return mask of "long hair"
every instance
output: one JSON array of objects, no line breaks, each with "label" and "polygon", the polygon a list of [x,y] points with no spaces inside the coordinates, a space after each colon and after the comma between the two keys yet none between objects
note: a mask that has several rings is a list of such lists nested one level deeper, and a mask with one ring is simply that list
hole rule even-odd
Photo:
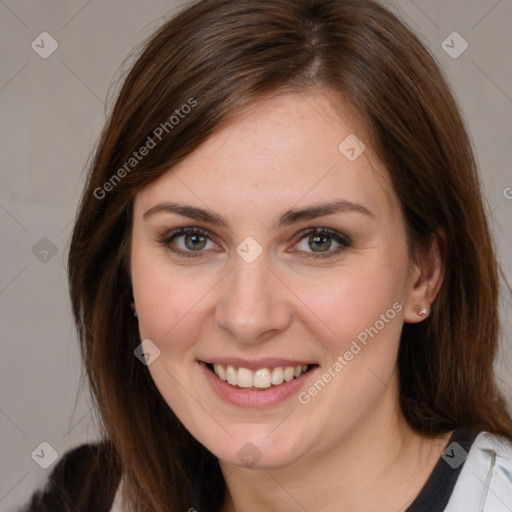
[{"label": "long hair", "polygon": [[101,420],[105,438],[116,448],[111,467],[121,465],[125,478],[123,490],[126,500],[136,511],[220,510],[226,488],[217,459],[188,433],[159,393],[147,369],[133,354],[140,341],[137,322],[131,311],[130,248],[133,203],[135,194],[179,162],[247,106],[285,88],[300,92],[319,87],[341,97],[355,109],[366,127],[368,140],[389,172],[390,179],[403,211],[411,257],[426,247],[439,229],[446,235],[446,274],[430,316],[421,323],[403,325],[398,359],[401,409],[410,427],[425,436],[434,436],[464,425],[512,438],[512,423],[495,382],[493,363],[498,343],[498,271],[472,148],[454,97],[436,62],[414,34],[393,14],[373,0],[203,0],[190,5],[152,35],[125,79],[96,148],[74,226],[69,255],[70,294],[86,373]]}]

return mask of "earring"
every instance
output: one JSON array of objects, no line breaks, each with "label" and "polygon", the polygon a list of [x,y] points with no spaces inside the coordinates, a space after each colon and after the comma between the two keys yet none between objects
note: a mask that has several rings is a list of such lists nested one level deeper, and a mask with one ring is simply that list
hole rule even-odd
[{"label": "earring", "polygon": [[134,311],[133,312],[133,316],[136,317],[138,316],[137,313],[135,306],[135,303],[133,302],[132,301],[131,306]]},{"label": "earring", "polygon": [[418,313],[419,316],[424,316],[428,314],[428,310],[426,308],[422,308]]}]

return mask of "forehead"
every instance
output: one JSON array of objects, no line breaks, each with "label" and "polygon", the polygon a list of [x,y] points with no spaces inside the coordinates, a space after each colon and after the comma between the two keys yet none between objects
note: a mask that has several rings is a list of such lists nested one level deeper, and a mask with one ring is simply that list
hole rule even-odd
[{"label": "forehead", "polygon": [[266,212],[280,211],[286,206],[305,206],[309,203],[343,198],[352,201],[360,201],[370,205],[381,214],[393,214],[398,204],[390,187],[388,174],[374,153],[362,128],[363,124],[354,112],[338,100],[333,108],[333,97],[322,91],[310,91],[306,93],[288,93],[276,95],[253,104],[241,112],[177,165],[137,194],[136,210],[149,208],[159,201],[180,199],[194,205],[222,211],[237,217],[246,212],[254,216],[254,207],[260,206],[259,218]]}]

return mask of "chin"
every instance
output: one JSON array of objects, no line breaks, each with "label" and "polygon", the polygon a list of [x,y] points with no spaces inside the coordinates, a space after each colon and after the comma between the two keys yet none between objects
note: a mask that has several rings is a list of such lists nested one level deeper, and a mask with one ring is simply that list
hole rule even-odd
[{"label": "chin", "polygon": [[238,429],[237,435],[232,438],[227,434],[223,443],[219,444],[218,439],[204,440],[203,444],[220,460],[228,464],[249,469],[270,470],[283,468],[292,464],[298,459],[304,457],[304,440],[296,431],[292,434],[283,430],[279,435],[275,433],[269,435],[268,425],[264,425],[259,433],[252,424],[244,436],[243,429]]}]

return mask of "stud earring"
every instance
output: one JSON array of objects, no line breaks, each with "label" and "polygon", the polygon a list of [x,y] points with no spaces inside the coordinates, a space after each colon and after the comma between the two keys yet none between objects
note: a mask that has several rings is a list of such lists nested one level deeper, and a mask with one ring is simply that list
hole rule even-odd
[{"label": "stud earring", "polygon": [[428,311],[426,308],[422,308],[418,313],[419,316],[423,316],[427,315]]},{"label": "stud earring", "polygon": [[138,316],[137,313],[135,306],[135,303],[133,302],[132,301],[131,306],[133,310],[133,316],[136,317]]}]

